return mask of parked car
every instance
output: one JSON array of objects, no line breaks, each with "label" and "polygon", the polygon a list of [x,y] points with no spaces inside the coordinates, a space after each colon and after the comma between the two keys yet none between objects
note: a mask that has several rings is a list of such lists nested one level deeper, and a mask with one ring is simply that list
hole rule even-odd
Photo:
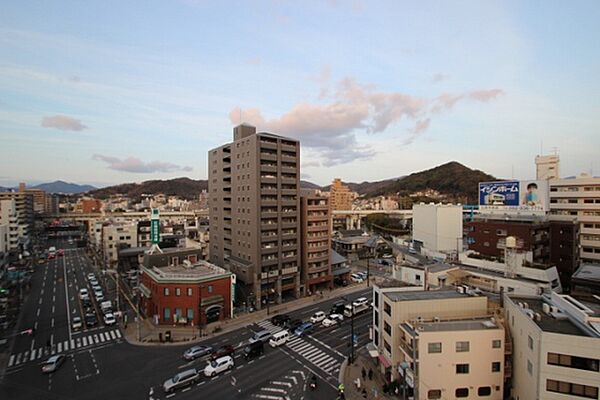
[{"label": "parked car", "polygon": [[107,300],[108,301],[103,301],[100,305],[100,307],[102,311],[104,314],[111,313],[112,313],[112,305],[111,301]]},{"label": "parked car", "polygon": [[318,311],[312,315],[310,319],[310,322],[314,324],[318,323],[322,321],[326,318],[326,314],[322,311]]},{"label": "parked car", "polygon": [[95,297],[98,302],[102,302],[104,300],[104,296],[102,291],[101,290],[99,291],[95,291],[94,293]]},{"label": "parked car", "polygon": [[205,367],[204,371],[204,375],[208,377],[213,377],[222,372],[233,369],[234,365],[234,361],[233,357],[229,356],[225,356],[212,361]]},{"label": "parked car", "polygon": [[111,313],[107,313],[104,317],[104,323],[109,326],[114,325],[116,322],[116,320],[113,314]]},{"label": "parked car", "polygon": [[359,307],[363,305],[368,303],[368,299],[365,297],[360,297],[353,301],[353,305],[356,307]]},{"label": "parked car", "polygon": [[362,271],[355,273],[360,276],[363,280],[366,280],[367,278],[368,273],[365,271]]},{"label": "parked car", "polygon": [[57,256],[61,257],[64,256],[64,249],[59,249],[57,252]]},{"label": "parked car", "polygon": [[192,347],[184,352],[183,357],[186,360],[193,360],[197,358],[210,354],[213,350],[212,346],[200,345]]},{"label": "parked car", "polygon": [[79,296],[82,301],[85,297],[89,297],[89,293],[87,289],[85,288],[83,288],[79,290]]},{"label": "parked car", "polygon": [[73,331],[77,331],[81,329],[82,327],[82,321],[80,317],[78,316],[76,316],[72,318],[72,327],[71,327]]},{"label": "parked car", "polygon": [[95,277],[91,279],[89,280],[91,281],[89,281],[92,286],[93,288],[93,286],[97,286],[98,284],[98,282],[96,278]]},{"label": "parked car", "polygon": [[95,291],[101,291],[102,289],[102,287],[101,286],[97,284],[93,284],[92,286],[92,290]]},{"label": "parked car", "polygon": [[172,378],[166,380],[163,384],[163,389],[165,393],[172,393],[177,389],[182,387],[189,386],[197,382],[200,378],[198,371],[194,368],[188,370],[180,372]]},{"label": "parked car", "polygon": [[312,332],[312,331],[314,327],[313,323],[309,322],[305,323],[304,323],[297,328],[293,333],[297,336],[302,336]]},{"label": "parked car", "polygon": [[336,277],[335,279],[334,277],[334,284],[339,286],[343,286],[344,287],[348,285],[348,284],[347,280],[340,277]]},{"label": "parked car", "polygon": [[288,322],[287,327],[290,332],[294,332],[297,328],[303,324],[303,321],[299,319],[295,319],[293,320]]},{"label": "parked car", "polygon": [[88,273],[87,276],[88,281],[94,279],[95,279],[95,274],[93,273]]},{"label": "parked car", "polygon": [[257,342],[255,341],[260,341],[264,343],[268,342],[272,335],[270,331],[266,330],[261,330],[263,331],[256,332],[250,339],[250,343]]},{"label": "parked car", "polygon": [[272,317],[271,320],[272,323],[277,326],[281,326],[285,324],[291,320],[290,316],[285,314],[281,314]]},{"label": "parked car", "polygon": [[230,345],[225,345],[215,350],[211,353],[210,358],[211,360],[215,360],[222,357],[227,356],[233,356],[233,355],[235,351],[234,347]]},{"label": "parked car", "polygon": [[357,283],[362,283],[364,280],[361,276],[355,273],[352,273],[351,276],[351,281]]},{"label": "parked car", "polygon": [[86,326],[90,327],[92,326],[96,326],[98,323],[97,317],[96,317],[95,313],[87,313],[85,316],[85,320]]},{"label": "parked car", "polygon": [[65,360],[65,356],[63,355],[55,355],[53,356],[52,356],[44,362],[42,364],[42,372],[45,373],[52,373],[58,370]]},{"label": "parked car", "polygon": [[243,351],[244,357],[245,359],[249,359],[262,355],[264,352],[264,344],[261,340],[256,342],[250,343],[245,347]]},{"label": "parked car", "polygon": [[339,314],[332,314],[327,317],[327,318],[323,320],[322,324],[325,328],[326,327],[332,326],[341,323],[343,320],[343,315]]}]

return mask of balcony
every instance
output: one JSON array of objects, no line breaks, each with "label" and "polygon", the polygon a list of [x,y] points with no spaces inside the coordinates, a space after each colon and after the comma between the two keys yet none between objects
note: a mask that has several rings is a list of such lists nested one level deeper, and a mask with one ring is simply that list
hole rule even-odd
[{"label": "balcony", "polygon": [[279,249],[277,245],[270,247],[261,247],[261,254],[264,255],[278,253]]},{"label": "balcony", "polygon": [[297,173],[297,167],[295,166],[282,165],[281,170],[284,173]]},{"label": "balcony", "polygon": [[260,155],[261,161],[277,161],[277,153],[275,152],[265,152],[261,151]]},{"label": "balcony", "polygon": [[297,151],[296,145],[286,144],[285,145],[282,141],[281,148],[282,149],[280,150],[294,153],[298,152]]},{"label": "balcony", "polygon": [[275,184],[277,183],[277,179],[276,175],[270,174],[261,174],[260,178],[260,182],[264,184]]},{"label": "balcony", "polygon": [[[413,349],[412,345],[401,337],[399,340],[400,346],[399,344],[399,349],[404,353],[406,358],[412,361],[413,359]],[[416,355],[417,357],[418,360],[418,351]]]},{"label": "balcony", "polygon": [[264,266],[268,266],[277,265],[279,262],[278,257],[268,257],[270,258],[265,258],[261,259],[261,264],[264,268]]},{"label": "balcony", "polygon": [[294,185],[297,183],[297,179],[294,177],[283,177],[282,175],[281,181],[283,184]]}]

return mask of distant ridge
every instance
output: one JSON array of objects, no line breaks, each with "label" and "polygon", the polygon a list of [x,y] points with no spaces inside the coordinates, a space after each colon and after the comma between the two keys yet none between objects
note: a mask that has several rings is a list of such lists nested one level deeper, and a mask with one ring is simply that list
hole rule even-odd
[{"label": "distant ridge", "polygon": [[41,189],[49,193],[62,194],[75,194],[84,193],[96,189],[93,185],[80,185],[78,184],[65,182],[65,181],[58,180],[53,182],[36,185],[30,188],[37,189]]}]

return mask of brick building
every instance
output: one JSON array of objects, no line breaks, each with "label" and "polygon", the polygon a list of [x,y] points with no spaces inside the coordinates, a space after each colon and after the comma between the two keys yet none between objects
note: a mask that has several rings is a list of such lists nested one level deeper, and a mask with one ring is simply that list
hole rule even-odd
[{"label": "brick building", "polygon": [[141,310],[156,323],[162,325],[179,325],[198,326],[225,319],[230,318],[232,313],[232,296],[235,283],[235,275],[223,269],[205,261],[200,261],[194,264],[187,261],[182,264],[160,268],[154,267],[148,268],[141,265],[140,290],[142,294],[141,303]]}]

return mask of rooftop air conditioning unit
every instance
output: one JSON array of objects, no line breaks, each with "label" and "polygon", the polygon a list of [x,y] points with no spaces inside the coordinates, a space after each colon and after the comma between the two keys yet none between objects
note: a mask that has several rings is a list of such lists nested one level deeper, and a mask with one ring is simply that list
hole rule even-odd
[{"label": "rooftop air conditioning unit", "polygon": [[440,317],[434,317],[433,320],[435,322],[440,322],[441,318],[440,320]]},{"label": "rooftop air conditioning unit", "polygon": [[538,322],[540,322],[542,318],[540,313],[535,313],[535,320]]},{"label": "rooftop air conditioning unit", "polygon": [[546,304],[548,303],[543,303],[542,308],[543,312],[546,314],[550,314],[550,305]]}]

